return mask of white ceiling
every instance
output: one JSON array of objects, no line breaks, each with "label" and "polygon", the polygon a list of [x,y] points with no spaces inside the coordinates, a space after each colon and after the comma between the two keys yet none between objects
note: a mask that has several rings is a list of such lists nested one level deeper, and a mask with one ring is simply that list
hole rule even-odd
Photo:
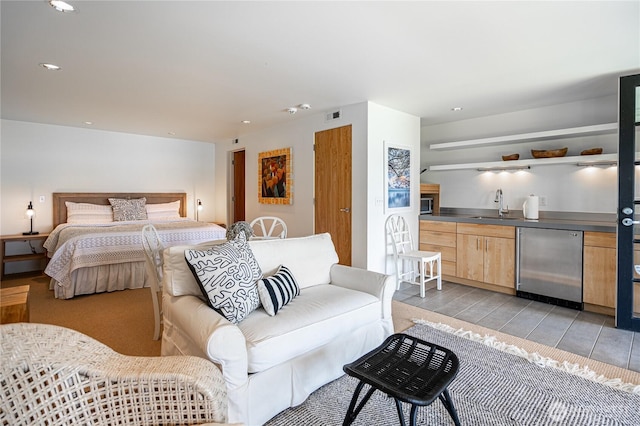
[{"label": "white ceiling", "polygon": [[[569,102],[617,93],[617,76],[640,72],[640,1],[496,1],[333,2],[155,1],[68,1],[79,9],[74,13],[58,13],[44,1],[1,1],[1,115],[5,119],[83,127],[86,120],[95,123],[90,128],[212,142],[223,141],[312,114],[367,100],[421,117],[423,125]],[[306,102],[313,108],[290,116],[285,109]],[[38,65],[49,61],[63,68],[51,73]],[[460,113],[450,111],[455,106],[465,107]],[[239,123],[247,118],[249,125]]]}]

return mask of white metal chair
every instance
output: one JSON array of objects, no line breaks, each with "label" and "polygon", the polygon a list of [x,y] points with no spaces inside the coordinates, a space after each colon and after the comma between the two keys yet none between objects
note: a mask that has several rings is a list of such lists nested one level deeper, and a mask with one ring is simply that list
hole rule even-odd
[{"label": "white metal chair", "polygon": [[250,226],[254,232],[254,236],[253,239],[265,239],[286,238],[287,234],[287,227],[284,221],[278,217],[268,216],[263,216],[255,219],[250,223]]},{"label": "white metal chair", "polygon": [[164,247],[160,239],[156,229],[152,224],[146,224],[142,230],[142,242],[145,254],[147,271],[150,281],[150,287],[154,313],[154,317],[155,323],[153,340],[159,340],[160,336],[160,328],[162,320],[162,279],[163,251]]},{"label": "white metal chair", "polygon": [[[420,286],[420,293],[421,297],[425,298],[425,289],[426,283],[432,280],[437,280],[437,289],[441,290],[442,286],[441,271],[441,252],[422,251],[414,249],[413,242],[410,231],[405,219],[401,216],[397,215],[392,215],[387,218],[385,225],[387,238],[385,247],[392,246],[393,260],[396,278],[396,285],[398,290],[402,281],[412,283]],[[427,263],[429,271],[427,272]]]}]

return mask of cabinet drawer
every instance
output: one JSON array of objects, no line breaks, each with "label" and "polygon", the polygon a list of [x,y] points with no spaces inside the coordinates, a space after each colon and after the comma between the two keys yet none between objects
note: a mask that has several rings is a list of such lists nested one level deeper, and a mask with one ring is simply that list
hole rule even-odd
[{"label": "cabinet drawer", "polygon": [[456,263],[454,262],[442,260],[441,262],[442,266],[442,273],[443,275],[456,276]]},{"label": "cabinet drawer", "polygon": [[440,245],[430,244],[424,244],[420,243],[420,250],[424,251],[439,252],[441,253],[441,259],[444,261],[449,261],[456,262],[456,247],[449,247]]},{"label": "cabinet drawer", "polygon": [[515,226],[490,225],[486,225],[463,223],[458,223],[457,228],[457,234],[467,234],[483,236],[506,238],[515,239]]},{"label": "cabinet drawer", "polygon": [[446,222],[434,221],[420,220],[420,231],[432,231],[443,232],[456,233],[457,223],[455,222]]},{"label": "cabinet drawer", "polygon": [[424,231],[420,230],[420,245],[425,244],[437,245],[442,246],[456,248],[456,233],[448,233],[432,231]]},{"label": "cabinet drawer", "polygon": [[602,232],[595,232],[586,231],[584,234],[584,246],[589,246],[611,248],[616,248],[616,233]]}]

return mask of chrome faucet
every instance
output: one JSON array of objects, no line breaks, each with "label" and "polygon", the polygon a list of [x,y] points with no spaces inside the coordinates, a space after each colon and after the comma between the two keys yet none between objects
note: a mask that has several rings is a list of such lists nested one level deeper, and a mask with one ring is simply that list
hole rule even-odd
[{"label": "chrome faucet", "polygon": [[505,209],[504,205],[503,194],[502,189],[499,188],[496,192],[496,194],[494,202],[498,203],[498,215],[501,219],[504,215],[509,213],[508,206]]}]

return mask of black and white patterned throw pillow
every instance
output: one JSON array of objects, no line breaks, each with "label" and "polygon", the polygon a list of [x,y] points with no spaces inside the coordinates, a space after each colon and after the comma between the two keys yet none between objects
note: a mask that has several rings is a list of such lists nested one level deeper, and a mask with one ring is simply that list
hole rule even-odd
[{"label": "black and white patterned throw pillow", "polygon": [[300,294],[300,287],[289,269],[281,265],[275,275],[263,278],[258,281],[258,290],[261,302],[265,310],[270,316],[274,316],[279,310]]},{"label": "black and white patterned throw pillow", "polygon": [[143,197],[138,199],[127,199],[109,198],[109,201],[113,209],[113,221],[147,220],[146,203],[146,198]]},{"label": "black and white patterned throw pillow", "polygon": [[214,309],[232,323],[237,324],[258,307],[260,303],[256,282],[262,277],[262,272],[249,246],[244,238],[240,237],[229,242],[214,246],[206,250],[185,250],[185,258],[187,263],[209,303],[210,307]]}]

